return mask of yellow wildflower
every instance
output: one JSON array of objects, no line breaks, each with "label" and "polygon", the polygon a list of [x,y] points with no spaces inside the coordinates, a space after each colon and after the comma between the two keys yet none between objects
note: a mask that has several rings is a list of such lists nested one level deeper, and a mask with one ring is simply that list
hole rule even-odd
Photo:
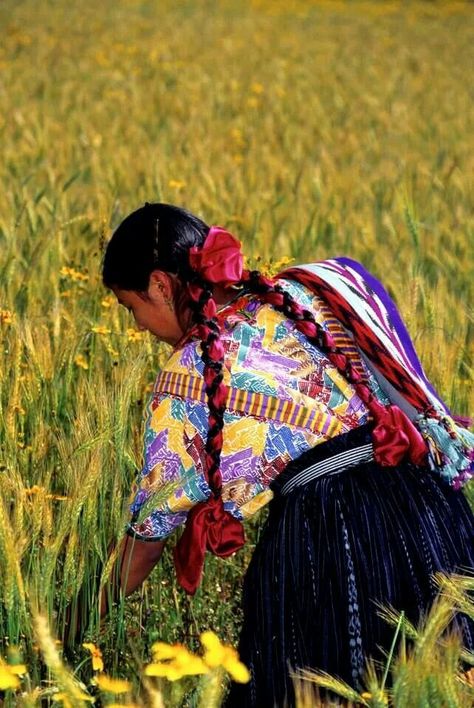
[{"label": "yellow wildflower", "polygon": [[258,82],[254,82],[251,87],[251,91],[256,95],[260,95],[265,92],[263,91],[265,90],[263,85],[262,84]]},{"label": "yellow wildflower", "polygon": [[168,183],[168,186],[173,189],[179,190],[183,189],[186,185],[186,181],[180,180],[170,179]]},{"label": "yellow wildflower", "polygon": [[83,354],[79,354],[74,358],[74,363],[79,367],[85,370],[88,370],[89,366],[89,365],[86,359]]},{"label": "yellow wildflower", "polygon": [[101,306],[106,309],[110,308],[113,304],[115,300],[116,299],[112,296],[108,295],[107,296],[103,298],[101,302]]},{"label": "yellow wildflower", "polygon": [[200,635],[201,642],[205,650],[204,657],[204,662],[211,668],[222,666],[231,676],[237,683],[247,683],[250,679],[250,674],[246,666],[240,661],[238,653],[235,649],[227,645],[222,644],[216,634],[211,631],[206,631]]},{"label": "yellow wildflower", "polygon": [[136,330],[132,328],[128,328],[126,331],[127,336],[128,340],[129,341],[133,342],[140,341],[143,339],[144,333],[140,331]]},{"label": "yellow wildflower", "polygon": [[251,108],[257,108],[260,104],[258,97],[252,96],[247,99],[247,105]]},{"label": "yellow wildflower", "polygon": [[[17,674],[13,669],[17,668],[9,665],[0,659],[0,690],[15,689],[20,686],[20,682],[18,678]],[[25,669],[25,671],[19,672],[17,673],[26,673],[26,666],[25,668],[22,664],[21,668]]]},{"label": "yellow wildflower", "polygon": [[92,663],[92,667],[94,671],[102,672],[104,668],[103,660],[101,650],[92,643],[83,643],[82,646],[91,653]]},{"label": "yellow wildflower", "polygon": [[12,665],[8,665],[8,667],[11,673],[17,676],[22,676],[27,673],[27,669],[26,665],[22,664],[10,664]]},{"label": "yellow wildflower", "polygon": [[204,674],[208,673],[208,668],[202,658],[192,653],[185,647],[179,644],[171,645],[162,642],[158,642],[153,645],[152,649],[154,662],[145,667],[145,675],[166,678],[171,681],[175,681],[180,679],[185,676]]},{"label": "yellow wildflower", "polygon": [[94,333],[105,336],[110,334],[111,330],[107,327],[103,325],[96,325],[91,328],[91,331]]},{"label": "yellow wildflower", "polygon": [[9,310],[0,310],[0,324],[7,325],[11,325],[13,321],[13,315],[11,311]]},{"label": "yellow wildflower", "polygon": [[153,644],[152,649],[153,657],[155,661],[160,661],[164,660],[173,659],[184,649],[186,648],[179,644],[170,645],[164,642],[157,642]]},{"label": "yellow wildflower", "polygon": [[110,693],[117,694],[126,693],[131,690],[132,684],[128,681],[121,679],[113,678],[108,676],[104,674],[99,674],[96,678],[97,684],[102,691]]},{"label": "yellow wildflower", "polygon": [[76,282],[85,282],[89,280],[89,276],[86,274],[73,268],[64,266],[60,269],[59,273],[62,278],[68,278]]}]

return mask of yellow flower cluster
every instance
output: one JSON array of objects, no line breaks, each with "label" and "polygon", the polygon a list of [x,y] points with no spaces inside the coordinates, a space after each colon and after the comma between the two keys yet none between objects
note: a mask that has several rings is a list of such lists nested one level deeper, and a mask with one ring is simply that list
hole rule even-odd
[{"label": "yellow flower cluster", "polygon": [[171,681],[176,681],[186,676],[204,674],[208,673],[208,667],[200,657],[192,653],[185,647],[179,644],[171,645],[162,642],[158,642],[153,645],[152,650],[154,662],[145,667],[145,675],[166,678]]},{"label": "yellow flower cluster", "polygon": [[263,261],[261,255],[254,258],[245,259],[245,267],[249,269],[258,269],[263,275],[271,277],[275,275],[284,269],[295,260],[294,258],[286,257],[276,260]]},{"label": "yellow flower cluster", "polygon": [[76,282],[85,282],[89,280],[89,276],[86,274],[74,269],[74,268],[63,266],[59,272],[60,276],[63,278],[68,278]]},{"label": "yellow flower cluster", "polygon": [[186,676],[206,674],[211,670],[221,667],[225,669],[236,682],[245,683],[250,680],[250,674],[245,665],[240,661],[237,651],[229,646],[222,644],[216,634],[211,631],[205,631],[200,637],[202,645],[205,651],[202,657],[192,653],[185,647],[179,644],[171,645],[161,642],[155,643],[152,648],[154,661],[145,668],[145,674],[149,676],[163,677],[171,681],[176,681]]}]

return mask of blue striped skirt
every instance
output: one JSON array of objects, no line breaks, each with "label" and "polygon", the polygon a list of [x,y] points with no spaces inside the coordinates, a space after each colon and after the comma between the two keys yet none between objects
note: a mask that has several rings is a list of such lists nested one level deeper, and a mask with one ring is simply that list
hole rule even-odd
[{"label": "blue striped skirt", "polygon": [[[377,615],[377,603],[391,605],[416,623],[435,597],[436,589],[432,576],[436,571],[454,572],[474,569],[474,519],[466,499],[426,469],[405,463],[395,468],[382,467],[373,461],[370,426],[366,425],[319,445],[288,465],[272,485],[275,495],[270,505],[269,516],[250,563],[244,582],[243,601],[244,619],[239,648],[242,659],[251,670],[252,678],[248,685],[232,685],[226,706],[269,708],[294,705],[294,695],[289,670],[304,667],[323,670],[341,678],[356,688],[360,688],[367,656],[383,662],[395,631]],[[459,621],[467,649],[474,649],[474,625],[462,616]]]}]

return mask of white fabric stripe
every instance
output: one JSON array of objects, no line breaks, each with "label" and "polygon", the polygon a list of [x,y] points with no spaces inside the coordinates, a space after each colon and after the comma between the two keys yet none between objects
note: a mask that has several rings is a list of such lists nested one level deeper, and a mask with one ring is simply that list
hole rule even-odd
[{"label": "white fabric stripe", "polygon": [[301,486],[312,480],[337,469],[341,472],[348,467],[356,463],[363,461],[369,461],[373,460],[373,446],[371,442],[363,446],[342,452],[313,465],[297,474],[288,481],[281,489],[281,495],[287,495],[295,486]]},{"label": "white fabric stripe", "polygon": [[353,465],[359,463],[363,460],[368,461],[374,457],[372,456],[358,456],[356,455],[337,464],[332,464],[327,467],[309,472],[305,470],[305,474],[300,474],[285,485],[285,493],[291,491],[296,486],[302,486],[308,482],[320,476],[329,474],[334,471],[341,472]]},{"label": "white fabric stripe", "polygon": [[304,470],[303,470],[290,480],[287,484],[296,479],[304,482],[305,479],[321,472],[327,472],[337,467],[348,465],[353,459],[358,459],[360,456],[358,452],[359,448],[344,452],[320,462]]}]

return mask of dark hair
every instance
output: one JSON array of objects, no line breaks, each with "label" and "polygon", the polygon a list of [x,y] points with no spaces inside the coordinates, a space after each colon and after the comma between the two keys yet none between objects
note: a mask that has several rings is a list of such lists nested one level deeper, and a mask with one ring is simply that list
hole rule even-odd
[{"label": "dark hair", "polygon": [[151,272],[156,269],[176,274],[186,282],[191,275],[188,263],[188,253],[191,246],[201,246],[209,230],[209,226],[199,218],[182,208],[164,203],[148,203],[127,216],[117,228],[107,246],[103,262],[102,274],[104,286],[109,287],[116,286],[124,290],[147,291]]},{"label": "dark hair", "polygon": [[[209,426],[205,449],[204,471],[214,497],[220,497],[222,488],[222,480],[219,467],[223,440],[222,431],[228,389],[223,382],[224,350],[221,342],[212,285],[190,268],[189,261],[189,248],[202,246],[210,227],[183,208],[159,203],[146,205],[130,214],[115,231],[107,247],[103,264],[103,282],[108,287],[117,286],[121,289],[143,291],[147,290],[151,272],[156,269],[177,275],[185,294],[189,285],[193,285],[193,296],[187,299],[202,347],[202,360],[204,364],[204,378],[209,409]],[[332,335],[317,322],[311,312],[301,307],[280,284],[256,271],[244,271],[240,284],[292,320],[298,330],[305,334],[309,341],[323,352],[340,373],[353,385],[357,393],[374,417],[378,417],[381,406],[345,352],[338,347]]]}]

